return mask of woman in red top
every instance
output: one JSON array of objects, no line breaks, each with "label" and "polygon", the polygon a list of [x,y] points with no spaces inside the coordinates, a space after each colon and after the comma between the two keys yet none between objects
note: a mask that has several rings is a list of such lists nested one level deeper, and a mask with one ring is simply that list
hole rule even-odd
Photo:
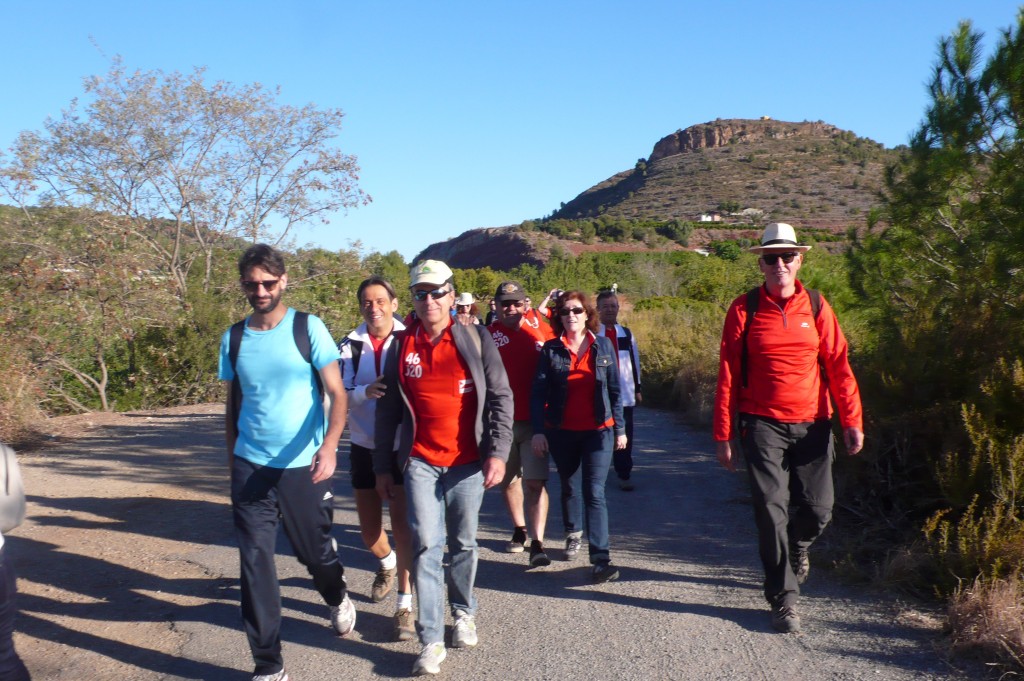
[{"label": "woman in red top", "polygon": [[585,505],[589,539],[589,552],[593,582],[604,582],[616,579],[620,573],[611,565],[605,484],[612,457],[612,450],[625,448],[626,439],[616,357],[611,343],[606,337],[594,335],[599,319],[587,295],[579,291],[568,291],[558,298],[551,324],[557,337],[544,343],[531,394],[531,420],[535,434],[532,442],[534,450],[541,453],[550,450],[561,480],[561,505],[566,534],[565,559],[572,560],[578,553],[582,539],[583,509]]}]

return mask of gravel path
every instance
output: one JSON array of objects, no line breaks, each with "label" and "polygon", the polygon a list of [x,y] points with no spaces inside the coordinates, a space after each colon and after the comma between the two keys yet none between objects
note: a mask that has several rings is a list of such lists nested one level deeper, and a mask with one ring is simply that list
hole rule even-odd
[{"label": "gravel path", "polygon": [[[815,564],[801,600],[804,635],[773,634],[762,596],[753,521],[743,477],[730,475],[714,463],[708,435],[678,424],[670,413],[643,408],[637,410],[636,491],[624,492],[609,484],[613,560],[623,572],[618,582],[592,587],[584,560],[526,573],[526,556],[503,553],[510,527],[500,494],[487,493],[481,523],[478,587],[480,645],[473,650],[451,650],[441,677],[467,679],[729,679],[792,680],[809,679],[961,680],[982,678],[982,667],[951,666],[940,656],[938,619],[896,602],[892,596],[845,585]],[[29,520],[7,539],[20,576],[16,645],[36,679],[192,679],[244,681],[252,667],[238,615],[237,555],[232,536],[222,444],[222,408],[215,404],[145,413],[88,416],[54,420],[55,445],[22,458],[29,498]],[[354,636],[339,641],[327,627],[326,610],[282,539],[278,559],[284,607],[284,653],[292,680],[406,678],[419,645],[388,642],[394,600],[375,605],[367,598],[375,561],[361,546],[347,473],[338,475],[336,532],[359,616]],[[549,547],[560,546],[560,515],[553,473]]]}]

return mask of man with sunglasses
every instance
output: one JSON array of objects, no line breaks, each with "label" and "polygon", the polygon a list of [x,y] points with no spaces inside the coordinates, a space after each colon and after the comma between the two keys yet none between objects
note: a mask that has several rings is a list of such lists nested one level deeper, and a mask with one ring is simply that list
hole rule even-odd
[{"label": "man with sunglasses", "polygon": [[[454,301],[453,274],[445,263],[429,259],[414,266],[409,275],[416,319],[388,351],[383,376],[384,389],[376,409],[373,465],[381,498],[390,499],[396,493],[391,470],[394,464],[404,471],[409,523],[413,537],[413,579],[418,598],[417,627],[422,648],[413,668],[413,674],[437,674],[446,655],[444,639],[444,549],[449,548],[448,598],[454,619],[451,647],[474,647],[478,641],[475,619],[477,604],[473,594],[478,552],[476,536],[484,490],[502,482],[512,437],[512,394],[501,358],[485,326],[454,324],[450,314]],[[399,428],[399,448],[394,452],[394,435]]]},{"label": "man with sunglasses", "polygon": [[[834,496],[832,473],[834,446],[831,427],[832,399],[836,404],[848,453],[855,456],[862,448],[864,436],[859,389],[848,360],[848,345],[832,309],[819,293],[805,288],[796,277],[809,246],[798,244],[794,229],[786,223],[767,224],[760,244],[750,249],[758,254],[765,285],[735,299],[726,315],[721,344],[718,383],[713,417],[717,459],[729,471],[736,471],[732,441],[737,435],[746,460],[759,539],[759,552],[765,571],[764,594],[772,609],[772,628],[783,633],[800,632],[800,620],[795,608],[802,585],[810,571],[808,548],[830,522]],[[733,423],[738,414],[738,434]]]},{"label": "man with sunglasses", "polygon": [[[241,326],[233,344],[231,329],[223,335],[220,351],[219,378],[229,383],[226,423],[227,450],[231,477],[231,498],[241,564],[241,601],[244,626],[255,663],[253,681],[287,681],[280,642],[281,604],[274,555],[279,521],[299,561],[305,565],[317,590],[329,607],[330,622],[338,636],[346,636],[354,629],[356,613],[347,592],[344,571],[331,536],[333,508],[332,477],[335,471],[337,446],[346,421],[347,399],[338,366],[339,352],[323,322],[310,314],[307,318],[308,356],[299,348],[294,328],[297,312],[281,303],[288,281],[282,254],[268,245],[258,244],[249,248],[239,260],[240,285],[253,311]],[[326,417],[317,377],[331,403]]]},{"label": "man with sunglasses", "polygon": [[534,568],[549,566],[550,560],[542,548],[549,504],[546,488],[549,466],[547,451],[536,454],[532,451],[533,431],[530,420],[530,397],[534,375],[543,343],[554,336],[549,323],[537,323],[536,327],[525,319],[527,297],[521,285],[516,280],[499,283],[494,298],[498,311],[498,319],[488,327],[506,369],[513,395],[514,408],[513,441],[505,476],[502,487],[513,523],[513,535],[507,546],[509,552],[517,553],[524,551],[527,538],[532,537],[529,554],[529,567]]}]

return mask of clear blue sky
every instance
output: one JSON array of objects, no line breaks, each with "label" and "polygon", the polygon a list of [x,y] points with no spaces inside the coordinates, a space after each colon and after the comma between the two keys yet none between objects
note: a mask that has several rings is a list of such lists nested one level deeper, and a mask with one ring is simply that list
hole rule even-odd
[{"label": "clear blue sky", "polygon": [[966,19],[985,32],[988,55],[999,31],[1015,22],[1018,3],[1004,0],[867,0],[856,2],[690,2],[683,0],[616,2],[601,0],[347,1],[181,0],[177,2],[0,0],[3,103],[0,107],[0,148],[6,149],[22,129],[37,129],[82,92],[81,78],[106,72],[110,57],[121,54],[128,69],[186,71],[206,65],[209,79],[280,86],[283,102],[343,108],[348,117],[338,145],[360,158],[362,186],[375,202],[301,234],[300,240],[335,250],[359,239],[367,250],[397,250],[408,260],[424,247],[476,227],[503,226],[546,215],[592,185],[648,156],[655,142],[677,129],[719,118],[771,118],[790,121],[822,120],[892,147],[906,142],[921,120],[938,39]]}]

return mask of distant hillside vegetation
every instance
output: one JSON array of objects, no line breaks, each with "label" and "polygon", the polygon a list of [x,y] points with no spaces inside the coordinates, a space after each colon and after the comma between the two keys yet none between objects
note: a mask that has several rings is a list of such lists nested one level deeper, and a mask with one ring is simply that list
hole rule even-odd
[{"label": "distant hillside vegetation", "polygon": [[680,130],[657,141],[648,159],[639,159],[631,170],[620,172],[579,194],[546,218],[511,227],[475,229],[447,241],[429,246],[415,258],[441,258],[460,268],[490,267],[505,270],[520,264],[545,263],[553,247],[572,253],[596,250],[671,250],[700,247],[714,241],[752,239],[766,222],[777,220],[792,223],[804,234],[813,234],[819,242],[841,242],[847,229],[863,227],[868,213],[879,201],[885,169],[899,158],[901,152],[823,122],[783,122],[765,118],[760,120],[721,119]]}]

